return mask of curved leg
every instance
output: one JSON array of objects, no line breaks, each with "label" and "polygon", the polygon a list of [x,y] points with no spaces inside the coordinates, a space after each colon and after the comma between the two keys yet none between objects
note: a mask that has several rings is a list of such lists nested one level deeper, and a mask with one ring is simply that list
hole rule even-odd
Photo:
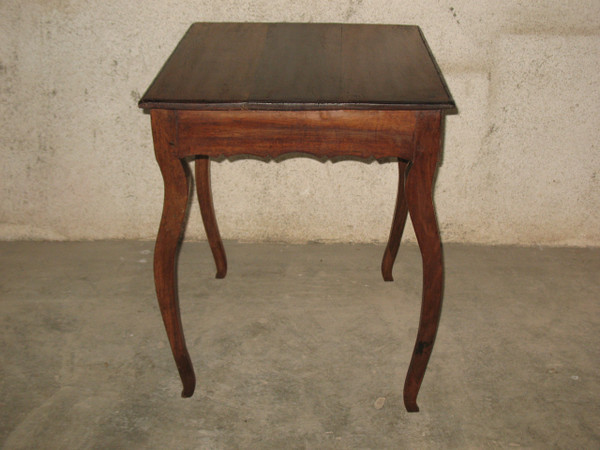
[{"label": "curved leg", "polygon": [[181,322],[179,303],[177,288],[176,261],[179,247],[183,232],[189,194],[189,178],[182,161],[171,154],[170,149],[175,140],[175,113],[167,110],[151,110],[151,116],[155,153],[164,181],[164,200],[162,216],[155,246],[154,259],[154,276],[157,296],[163,320],[170,343],[172,352],[183,384],[182,397],[191,397],[195,388],[195,375],[189,354],[187,350]]},{"label": "curved leg", "polygon": [[404,401],[407,411],[416,413],[419,409],[416,400],[434,344],[441,312],[443,281],[443,267],[441,243],[432,197],[434,176],[440,147],[441,125],[441,113],[437,111],[419,113],[415,138],[415,155],[406,182],[406,194],[408,207],[422,255],[423,265],[423,295],[418,333],[404,388]]},{"label": "curved leg", "polygon": [[410,165],[403,161],[399,160],[399,180],[396,205],[388,242],[385,250],[381,266],[381,269],[384,281],[393,281],[392,270],[399,248],[401,240],[407,217],[408,210],[405,195],[405,182],[406,174]]},{"label": "curved leg", "polygon": [[207,237],[215,262],[217,270],[216,278],[225,278],[227,271],[227,262],[224,247],[220,235],[213,206],[210,179],[210,159],[206,156],[198,156],[195,161],[195,174],[197,194],[203,221]]}]

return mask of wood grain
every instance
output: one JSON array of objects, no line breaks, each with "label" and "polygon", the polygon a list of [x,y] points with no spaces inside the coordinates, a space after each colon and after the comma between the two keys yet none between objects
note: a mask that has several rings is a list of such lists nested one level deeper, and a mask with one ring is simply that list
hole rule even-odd
[{"label": "wood grain", "polygon": [[393,281],[392,270],[398,252],[408,213],[408,208],[405,196],[405,185],[406,175],[411,165],[405,161],[399,160],[399,178],[396,205],[390,233],[382,261],[381,270],[384,281]]},{"label": "wood grain", "polygon": [[454,102],[418,27],[409,25],[310,24],[292,23],[197,23],[192,25],[139,102],[141,108],[192,109],[266,109],[289,110],[354,109],[453,109]]},{"label": "wood grain", "polygon": [[423,289],[420,319],[416,341],[404,386],[404,401],[407,412],[419,412],[416,400],[433,348],[440,318],[443,292],[443,264],[441,243],[433,201],[433,186],[441,142],[441,114],[438,110],[431,112],[419,112],[415,136],[415,152],[406,182],[406,201],[422,256],[423,266]]},{"label": "wood grain", "polygon": [[164,181],[164,194],[163,211],[154,251],[154,276],[157,298],[171,348],[183,385],[182,397],[189,397],[193,394],[195,387],[195,376],[191,360],[186,345],[181,320],[178,295],[176,263],[178,251],[183,232],[188,202],[189,188],[189,178],[182,161],[171,154],[171,147],[175,139],[175,112],[163,110],[153,110],[151,114],[153,136],[156,159],[159,165]]},{"label": "wood grain", "polygon": [[218,227],[212,199],[212,192],[210,182],[210,159],[206,156],[202,155],[196,157],[195,164],[195,177],[197,194],[201,213],[207,237],[215,262],[217,270],[216,274],[216,278],[220,279],[225,277],[227,272],[227,263],[225,251],[221,238]]},{"label": "wood grain", "polygon": [[302,152],[323,157],[349,156],[369,158],[401,157],[410,159],[412,151],[412,135],[416,118],[414,111],[365,111],[344,110],[340,111],[178,111],[176,155],[180,157],[201,154],[211,156],[230,156],[240,154],[247,154],[264,157],[275,157],[292,152]]}]

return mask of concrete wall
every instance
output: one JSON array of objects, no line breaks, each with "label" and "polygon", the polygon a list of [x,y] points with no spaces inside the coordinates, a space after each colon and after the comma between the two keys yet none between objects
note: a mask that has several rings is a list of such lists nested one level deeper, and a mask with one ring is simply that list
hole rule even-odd
[{"label": "concrete wall", "polygon": [[[153,156],[149,119],[135,104],[191,21],[282,21],[410,23],[421,24],[461,111],[447,120],[445,149],[437,180],[436,201],[444,240],[460,242],[575,245],[600,245],[600,106],[600,1],[594,0],[503,1],[313,0],[178,1],[4,0],[0,3],[0,187],[0,239],[62,239],[153,238],[159,221],[163,184]],[[251,160],[213,163],[213,186],[217,215],[224,238],[250,240],[384,241],[387,236],[395,199],[397,167],[392,164],[346,162],[322,163],[303,158],[270,164]],[[196,207],[188,224],[188,238],[205,238]]]}]

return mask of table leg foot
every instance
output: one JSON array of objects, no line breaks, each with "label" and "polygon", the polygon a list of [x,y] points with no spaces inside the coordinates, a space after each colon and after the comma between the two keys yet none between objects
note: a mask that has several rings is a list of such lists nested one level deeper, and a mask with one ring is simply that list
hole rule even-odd
[{"label": "table leg foot", "polygon": [[[180,376],[183,385],[183,389],[181,395],[182,398],[189,398],[194,394],[196,383],[195,375],[192,369],[191,373],[190,371],[186,372],[183,376],[180,371]],[[192,367],[190,360],[189,362],[189,367]]]},{"label": "table leg foot", "polygon": [[175,126],[173,112],[164,110],[152,110],[151,114],[155,153],[164,181],[164,200],[162,216],[155,246],[154,259],[154,278],[158,302],[166,331],[183,386],[182,396],[188,397],[193,394],[195,387],[195,374],[186,345],[181,320],[177,284],[177,275],[176,268],[178,252],[184,229],[190,188],[189,175],[186,166],[183,161],[172,155],[170,148],[174,145]]},{"label": "table leg foot", "polygon": [[432,198],[434,178],[440,146],[441,124],[441,114],[435,112],[421,113],[416,132],[416,147],[412,165],[407,177],[406,186],[407,203],[422,256],[423,264],[423,294],[419,325],[416,342],[404,386],[404,400],[407,411],[412,412],[418,411],[416,400],[430,357],[436,337],[441,310],[443,290],[443,266],[441,242]]},{"label": "table leg foot", "polygon": [[410,413],[414,413],[419,412],[419,408],[415,400],[413,399],[408,399],[404,398],[404,402],[406,410]]},{"label": "table leg foot", "polygon": [[210,180],[210,159],[206,156],[197,156],[195,162],[195,174],[197,194],[203,221],[207,237],[215,262],[217,270],[216,274],[216,278],[220,279],[225,277],[227,272],[227,263],[225,251],[220,235],[214,210]]},{"label": "table leg foot", "polygon": [[395,211],[387,245],[384,254],[381,266],[381,270],[384,281],[393,281],[392,270],[399,248],[405,225],[408,211],[405,194],[405,182],[406,174],[409,164],[399,159],[399,179]]}]

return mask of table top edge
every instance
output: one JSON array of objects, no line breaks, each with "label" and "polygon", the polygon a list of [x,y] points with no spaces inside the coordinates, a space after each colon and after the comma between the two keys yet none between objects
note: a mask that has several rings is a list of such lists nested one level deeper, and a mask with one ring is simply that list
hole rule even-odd
[{"label": "table top edge", "polygon": [[413,103],[385,103],[363,102],[321,102],[317,103],[311,102],[249,102],[245,101],[235,102],[217,102],[171,101],[143,99],[138,102],[138,107],[145,110],[158,109],[183,110],[213,110],[217,111],[224,110],[247,110],[296,111],[321,110],[438,110],[455,110],[456,106],[453,100],[451,102]]}]

